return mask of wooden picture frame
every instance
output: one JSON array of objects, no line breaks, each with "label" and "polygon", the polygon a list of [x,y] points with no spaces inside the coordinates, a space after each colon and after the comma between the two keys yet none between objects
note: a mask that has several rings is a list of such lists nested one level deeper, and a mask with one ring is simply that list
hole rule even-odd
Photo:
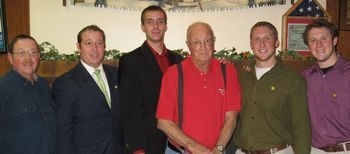
[{"label": "wooden picture frame", "polygon": [[7,51],[7,43],[8,45],[7,38],[7,30],[6,23],[5,6],[5,1],[3,0],[1,0],[0,5],[0,53],[6,53]]},{"label": "wooden picture frame", "polygon": [[282,40],[282,49],[285,50],[289,50],[296,51],[300,54],[305,56],[309,56],[310,54],[308,47],[304,42],[303,38],[303,34],[305,29],[308,24],[312,22],[312,21],[317,18],[313,17],[287,17],[283,19],[283,25],[282,29],[283,33]]},{"label": "wooden picture frame", "polygon": [[350,29],[350,0],[340,0],[339,3],[339,30],[345,30],[349,31]]}]

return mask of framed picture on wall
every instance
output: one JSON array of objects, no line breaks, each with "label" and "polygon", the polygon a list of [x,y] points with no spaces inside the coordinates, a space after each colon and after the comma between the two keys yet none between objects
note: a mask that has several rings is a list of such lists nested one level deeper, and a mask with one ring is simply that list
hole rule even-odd
[{"label": "framed picture on wall", "polygon": [[0,53],[6,53],[7,49],[7,40],[6,23],[5,8],[5,4],[4,0],[1,0],[0,5]]},{"label": "framed picture on wall", "polygon": [[350,0],[342,0],[340,1],[339,2],[339,6],[340,4],[339,11],[339,29],[342,30],[350,30]]},{"label": "framed picture on wall", "polygon": [[298,51],[300,54],[305,55],[310,55],[309,51],[308,46],[304,44],[303,35],[305,29],[308,24],[312,22],[315,18],[311,17],[289,17],[285,19],[285,23],[283,25],[283,37],[282,48],[294,51]]},{"label": "framed picture on wall", "polygon": [[289,50],[298,51],[300,54],[305,55],[311,54],[309,52],[308,46],[304,44],[303,35],[305,29],[308,24],[312,22],[315,18],[311,17],[290,17],[286,19],[286,23],[283,25],[285,29],[283,40],[285,41],[283,44],[284,48]]}]

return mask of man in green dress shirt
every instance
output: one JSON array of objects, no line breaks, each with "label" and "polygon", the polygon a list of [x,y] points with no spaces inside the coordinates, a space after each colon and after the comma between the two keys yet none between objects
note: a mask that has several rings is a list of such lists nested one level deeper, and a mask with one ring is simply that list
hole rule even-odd
[{"label": "man in green dress shirt", "polygon": [[245,66],[239,71],[239,78],[241,86],[242,100],[242,109],[234,137],[234,140],[238,148],[236,154],[250,153],[299,154],[310,154],[311,132],[307,104],[306,84],[301,74],[284,65],[280,59],[276,57],[275,51],[279,45],[277,29],[271,23],[262,21],[257,23],[251,28],[250,37],[250,44],[256,60]]}]

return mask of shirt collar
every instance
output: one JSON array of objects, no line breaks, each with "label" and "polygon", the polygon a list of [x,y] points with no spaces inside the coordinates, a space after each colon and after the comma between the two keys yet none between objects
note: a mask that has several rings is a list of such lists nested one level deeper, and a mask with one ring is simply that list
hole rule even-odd
[{"label": "shirt collar", "polygon": [[214,58],[212,58],[210,59],[210,63],[207,73],[201,72],[195,65],[191,56],[189,56],[188,59],[190,66],[191,70],[197,74],[210,74],[213,69],[212,66],[213,68],[213,64]]},{"label": "shirt collar", "polygon": [[161,50],[163,50],[161,54],[162,55],[159,55],[147,41],[146,42],[148,46],[151,50],[153,54],[153,55],[157,56],[163,56],[167,55],[167,50],[165,44],[163,44],[163,49]]},{"label": "shirt collar", "polygon": [[[346,61],[341,55],[337,54],[337,60],[336,62],[330,70],[341,69],[342,69],[342,66]],[[319,72],[321,68],[319,66],[317,62],[312,66],[311,65],[312,72]]]},{"label": "shirt collar", "polygon": [[90,66],[84,62],[85,61],[80,60],[84,68],[87,70],[90,75],[93,75],[95,70],[97,69],[99,69],[101,73],[104,73],[103,66],[102,68],[102,63],[95,69],[95,68]]},{"label": "shirt collar", "polygon": [[33,75],[34,83],[33,83],[29,80],[21,75],[16,71],[13,69],[11,69],[10,73],[9,71],[10,76],[11,76],[16,80],[18,80],[22,82],[26,85],[35,85],[38,80],[38,76],[34,73]]},{"label": "shirt collar", "polygon": [[[272,67],[270,70],[270,71],[282,68],[284,64],[283,63],[281,59],[282,58],[276,57],[276,62]],[[252,71],[255,72],[256,60],[253,60],[249,65],[248,63],[249,68],[253,70],[247,71],[250,72]]]}]

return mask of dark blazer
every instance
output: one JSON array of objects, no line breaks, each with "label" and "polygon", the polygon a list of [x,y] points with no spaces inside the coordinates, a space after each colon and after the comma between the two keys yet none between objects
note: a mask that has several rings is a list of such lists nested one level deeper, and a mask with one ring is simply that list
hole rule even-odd
[{"label": "dark blazer", "polygon": [[[163,133],[156,127],[157,123],[155,116],[156,113],[162,78],[163,75],[159,66],[151,50],[145,41],[142,46],[129,53],[122,56],[119,62],[119,85],[121,104],[123,126],[124,126],[125,137],[128,145],[128,153],[131,153],[136,150],[141,149],[145,149],[146,154],[163,154],[165,149],[166,137],[164,133]],[[168,57],[171,64],[174,64],[182,60],[181,56],[172,51],[168,51]]]},{"label": "dark blazer", "polygon": [[52,91],[56,106],[58,147],[58,154],[122,154],[124,149],[123,146],[124,145],[122,128],[120,118],[120,112],[117,82],[118,81],[117,68],[107,65],[103,65],[104,70],[107,78],[111,97],[111,110],[109,107],[103,93],[99,88],[93,78],[83,66],[80,62],[74,68],[55,80],[53,84]]}]

